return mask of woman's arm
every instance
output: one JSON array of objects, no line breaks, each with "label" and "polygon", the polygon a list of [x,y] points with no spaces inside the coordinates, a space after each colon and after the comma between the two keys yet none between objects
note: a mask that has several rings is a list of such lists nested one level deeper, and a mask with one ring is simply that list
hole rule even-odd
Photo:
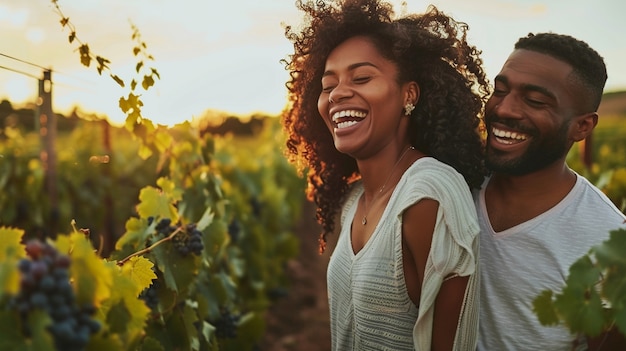
[{"label": "woman's arm", "polygon": [[[405,276],[408,291],[411,298],[418,307],[426,264],[429,254],[439,206],[437,201],[430,199],[424,199],[405,210],[403,217],[403,233]],[[444,281],[435,300],[431,350],[452,350],[465,293],[469,277],[455,277]]]}]

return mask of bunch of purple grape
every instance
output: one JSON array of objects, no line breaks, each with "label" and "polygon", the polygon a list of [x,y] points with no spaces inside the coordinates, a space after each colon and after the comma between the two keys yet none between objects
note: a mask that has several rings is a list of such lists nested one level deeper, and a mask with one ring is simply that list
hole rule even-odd
[{"label": "bunch of purple grape", "polygon": [[233,313],[227,309],[222,309],[220,317],[212,323],[215,328],[216,337],[220,339],[231,339],[237,337],[237,332],[241,316]]},{"label": "bunch of purple grape", "polygon": [[[204,248],[202,237],[202,232],[196,228],[196,223],[189,223],[182,228],[172,239],[172,243],[180,255],[185,256],[190,254],[201,255]],[[176,230],[179,229],[171,223],[171,219],[167,218],[164,218],[159,221],[155,227],[155,229],[160,235],[168,236]]]},{"label": "bunch of purple grape", "polygon": [[155,279],[149,287],[143,290],[139,296],[139,298],[143,300],[146,304],[152,311],[156,311],[159,303],[158,291],[159,287],[159,282]]},{"label": "bunch of purple grape", "polygon": [[185,232],[187,235],[184,241],[185,245],[178,247],[178,251],[184,256],[190,253],[197,255],[201,255],[204,248],[202,237],[202,232],[196,228],[196,224],[192,223],[185,226],[186,231]]},{"label": "bunch of purple grape", "polygon": [[[26,321],[29,313],[34,310],[43,310],[53,319],[48,331],[52,334],[56,349],[61,350],[73,351],[84,350],[92,334],[97,333],[101,327],[100,323],[91,317],[96,313],[94,305],[78,306],[69,278],[69,269],[71,261],[68,256],[60,254],[53,246],[38,240],[31,240],[26,245],[26,252],[31,259],[21,259],[18,265],[20,275],[20,289],[17,295],[13,297],[10,306],[18,312],[23,321]],[[31,334],[26,323],[22,323],[23,327],[22,331],[27,337]]]}]

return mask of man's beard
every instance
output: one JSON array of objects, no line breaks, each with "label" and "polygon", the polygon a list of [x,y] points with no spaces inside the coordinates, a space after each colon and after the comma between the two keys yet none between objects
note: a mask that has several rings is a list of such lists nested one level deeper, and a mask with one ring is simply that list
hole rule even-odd
[{"label": "man's beard", "polygon": [[[567,140],[567,136],[569,128],[569,122],[565,122],[555,134],[543,135],[539,140],[537,136],[542,135],[535,129],[526,133],[533,136],[527,149],[520,157],[513,159],[507,159],[507,152],[500,151],[492,148],[487,143],[486,156],[486,165],[488,169],[494,172],[518,176],[525,175],[542,169],[562,158],[569,152],[569,146]],[[505,123],[504,124],[509,125],[512,123]],[[490,138],[495,136],[490,135]]]}]

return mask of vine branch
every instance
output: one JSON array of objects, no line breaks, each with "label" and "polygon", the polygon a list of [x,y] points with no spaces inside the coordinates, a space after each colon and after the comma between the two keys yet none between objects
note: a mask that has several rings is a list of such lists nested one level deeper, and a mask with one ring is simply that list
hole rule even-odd
[{"label": "vine branch", "polygon": [[159,240],[148,247],[133,253],[121,260],[116,263],[118,266],[122,266],[124,264],[133,257],[143,255],[149,253],[155,248],[165,242],[172,240],[182,229],[182,227],[178,226],[171,234],[166,237]]}]

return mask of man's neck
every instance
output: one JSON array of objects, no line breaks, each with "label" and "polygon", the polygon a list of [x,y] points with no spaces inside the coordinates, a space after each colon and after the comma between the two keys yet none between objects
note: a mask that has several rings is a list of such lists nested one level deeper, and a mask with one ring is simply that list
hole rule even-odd
[{"label": "man's neck", "polygon": [[574,172],[563,162],[562,162],[532,173],[523,175],[514,175],[499,173],[493,174],[489,183],[489,187],[491,187],[499,193],[506,196],[529,196],[533,197],[542,194],[562,193],[565,188],[568,193],[575,181],[576,177]]},{"label": "man's neck", "polygon": [[537,216],[555,206],[570,192],[576,181],[576,174],[562,161],[539,171],[524,175],[512,175],[497,173],[492,175],[485,191],[485,200],[490,220],[495,231],[501,231],[529,220]]}]

